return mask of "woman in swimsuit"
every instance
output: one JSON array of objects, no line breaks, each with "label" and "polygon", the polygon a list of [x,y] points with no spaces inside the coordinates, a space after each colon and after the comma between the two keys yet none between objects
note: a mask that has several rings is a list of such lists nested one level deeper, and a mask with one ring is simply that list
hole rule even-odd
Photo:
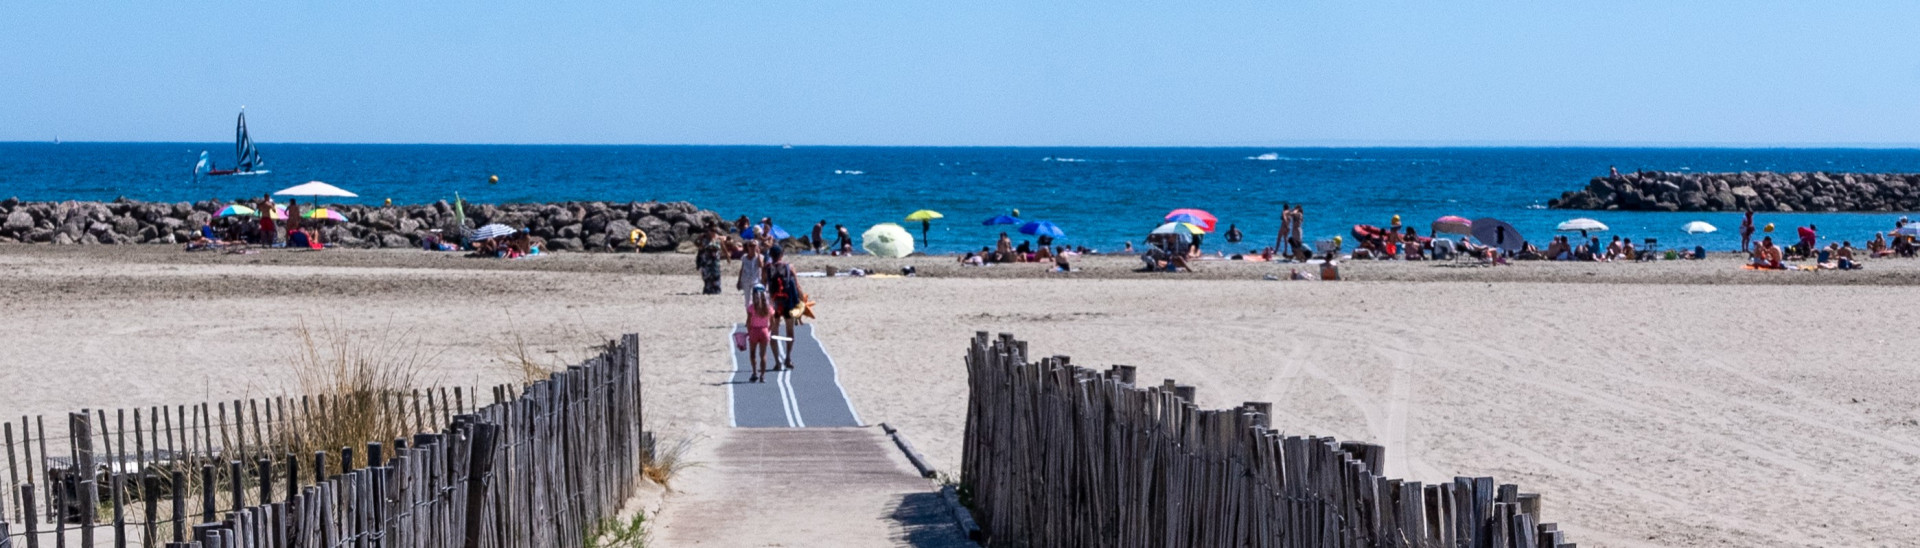
[{"label": "woman in swimsuit", "polygon": [[748,335],[751,372],[749,382],[764,382],[764,376],[767,369],[768,353],[770,349],[772,316],[774,312],[764,285],[755,284],[750,290],[750,301],[747,307],[746,331]]}]

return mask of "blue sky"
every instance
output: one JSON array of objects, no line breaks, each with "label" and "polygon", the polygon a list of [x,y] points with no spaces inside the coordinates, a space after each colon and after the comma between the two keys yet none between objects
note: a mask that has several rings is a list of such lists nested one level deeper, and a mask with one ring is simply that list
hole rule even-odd
[{"label": "blue sky", "polygon": [[215,141],[230,139],[232,115],[243,104],[259,141],[278,142],[950,145],[1824,145],[1913,146],[1920,135],[1920,2],[1283,1],[1251,2],[314,2],[96,2],[0,2],[0,140]]}]

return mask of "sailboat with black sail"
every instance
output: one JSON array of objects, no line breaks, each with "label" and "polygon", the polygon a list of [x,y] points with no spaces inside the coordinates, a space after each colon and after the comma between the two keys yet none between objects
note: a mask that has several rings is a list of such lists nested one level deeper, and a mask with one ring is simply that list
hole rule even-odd
[{"label": "sailboat with black sail", "polygon": [[269,170],[261,169],[264,165],[259,151],[253,142],[248,131],[245,115],[243,108],[239,115],[236,130],[236,167],[232,169],[214,169],[207,172],[208,176],[239,175],[251,175],[268,174]]}]

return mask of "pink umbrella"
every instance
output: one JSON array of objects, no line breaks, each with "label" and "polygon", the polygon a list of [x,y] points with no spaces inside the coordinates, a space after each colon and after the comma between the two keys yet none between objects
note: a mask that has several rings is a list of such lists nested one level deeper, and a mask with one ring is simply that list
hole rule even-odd
[{"label": "pink umbrella", "polygon": [[1213,231],[1217,222],[1217,217],[1206,211],[1198,209],[1184,208],[1180,209],[1176,209],[1168,213],[1163,219],[1171,221],[1174,217],[1182,215],[1188,215],[1200,221],[1200,223],[1195,223],[1203,226],[1209,231]]},{"label": "pink umbrella", "polygon": [[1444,216],[1432,222],[1431,229],[1433,233],[1445,233],[1465,235],[1471,235],[1473,222],[1465,218],[1456,216]]}]

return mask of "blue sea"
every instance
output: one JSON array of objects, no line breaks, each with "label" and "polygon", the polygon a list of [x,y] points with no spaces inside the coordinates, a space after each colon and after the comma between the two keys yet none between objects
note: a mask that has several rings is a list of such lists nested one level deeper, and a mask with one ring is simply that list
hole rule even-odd
[{"label": "blue sea", "polygon": [[[472,202],[686,200],[730,218],[768,216],[798,236],[821,219],[858,233],[878,222],[900,222],[918,235],[919,226],[900,219],[917,208],[940,211],[930,236],[932,252],[954,252],[989,245],[1006,226],[982,226],[982,220],[1017,209],[1024,219],[1052,221],[1067,232],[1066,244],[1113,250],[1126,241],[1139,242],[1171,208],[1200,208],[1218,215],[1220,231],[1237,224],[1249,240],[1228,250],[1251,250],[1273,242],[1282,203],[1304,204],[1310,239],[1346,234],[1354,224],[1386,225],[1394,214],[1422,230],[1439,216],[1496,217],[1514,224],[1529,240],[1545,240],[1556,223],[1575,217],[1594,217],[1613,228],[1607,235],[1660,239],[1663,246],[1737,248],[1738,213],[1587,212],[1545,209],[1545,202],[1618,165],[1619,170],[1920,172],[1920,150],[1842,149],[1462,148],[1003,148],[748,146],[538,146],[301,144],[260,143],[269,175],[194,178],[191,169],[204,149],[220,167],[232,165],[232,143],[0,143],[0,195],[29,200],[136,200],[185,201],[249,197],[316,179],[359,193],[359,203],[418,203],[453,199],[456,192]],[[1817,224],[1823,238],[1859,244],[1894,225],[1899,213],[1761,213],[1757,219],[1791,235],[1793,226]],[[1687,235],[1679,227],[1697,219],[1719,226],[1718,234]]]}]

